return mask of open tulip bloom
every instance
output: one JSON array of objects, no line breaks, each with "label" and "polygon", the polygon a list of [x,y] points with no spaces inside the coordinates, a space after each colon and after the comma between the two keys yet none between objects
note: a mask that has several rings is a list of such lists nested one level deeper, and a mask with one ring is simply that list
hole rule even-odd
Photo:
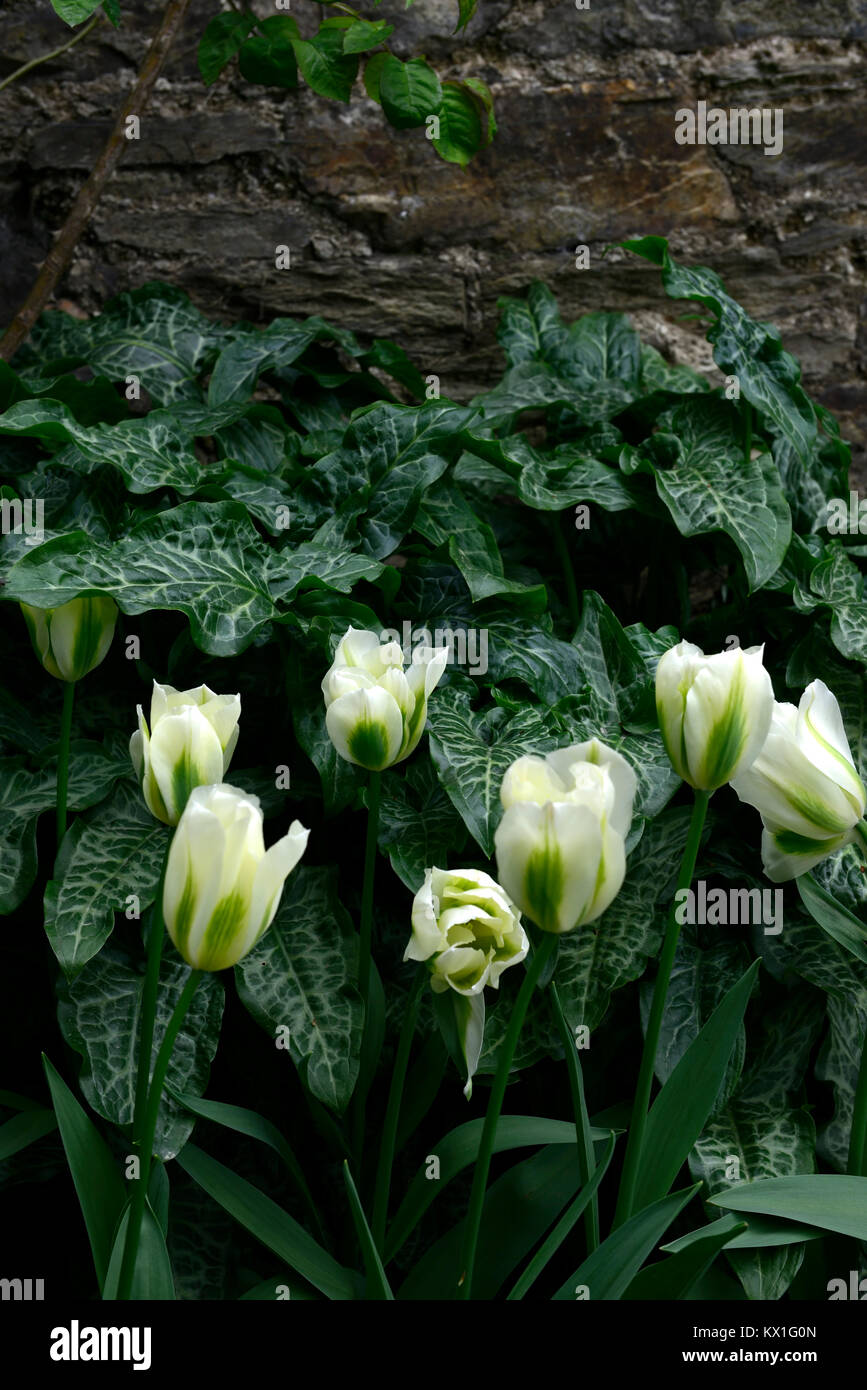
[{"label": "open tulip bloom", "polygon": [[428,868],[423,885],[414,898],[412,913],[412,934],[403,959],[428,962],[431,971],[430,984],[436,995],[452,991],[455,1016],[468,1079],[464,1094],[469,1098],[482,1044],[485,1018],[484,991],[486,984],[498,989],[501,972],[525,959],[530,946],[517,909],[501,886],[487,873],[477,870],[447,870]]},{"label": "open tulip bloom", "polygon": [[205,685],[181,691],[154,681],[149,730],[141,705],[137,707],[139,728],[130,739],[130,754],[149,810],[160,820],[176,826],[193,788],[221,783],[227,771],[238,737],[238,724],[241,708],[239,695],[217,695]]},{"label": "open tulip bloom", "polygon": [[773,690],[770,678],[762,663],[763,647],[737,648],[708,656],[692,643],[682,641],[661,656],[656,671],[656,703],[660,729],[668,756],[678,775],[695,789],[711,792],[729,782],[754,760],[768,734],[773,706]]},{"label": "open tulip bloom", "polygon": [[625,839],[631,823],[636,781],[634,770],[622,756],[595,738],[545,755],[521,757],[508,768],[502,784],[501,798],[505,811],[494,837],[498,869],[503,886],[525,914],[546,932],[561,934],[600,917],[619,891],[625,875]]},{"label": "open tulip bloom", "polygon": [[814,680],[804,691],[797,708],[789,703],[775,703],[769,734],[754,762],[731,783],[740,799],[758,810],[763,819],[762,856],[766,874],[773,882],[783,882],[803,874],[828,855],[857,839],[867,843],[867,827],[864,823],[865,787],[855,768],[836,698],[821,680]]},{"label": "open tulip bloom", "polygon": [[272,922],[278,907],[285,881],[304,853],[309,833],[296,819],[286,835],[265,851],[262,812],[258,798],[229,785],[197,786],[191,793],[172,840],[167,862],[163,900],[165,924],[177,950],[195,970],[219,971],[237,963],[255,946]]},{"label": "open tulip bloom", "polygon": [[448,660],[448,648],[423,647],[414,652],[408,669],[404,672],[404,655],[399,642],[381,643],[374,633],[350,627],[337,646],[333,663],[322,682],[326,708],[326,729],[340,757],[371,771],[381,771],[405,759],[416,747],[424,730],[428,698],[441,678]]}]

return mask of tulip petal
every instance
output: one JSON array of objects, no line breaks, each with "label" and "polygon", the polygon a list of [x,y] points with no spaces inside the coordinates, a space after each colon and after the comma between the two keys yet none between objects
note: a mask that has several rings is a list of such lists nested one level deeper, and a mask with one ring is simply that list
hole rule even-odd
[{"label": "tulip petal", "polygon": [[150,750],[151,769],[171,822],[176,824],[194,787],[221,783],[223,773],[223,751],[215,730],[196,705],[189,705],[167,714],[151,729]]},{"label": "tulip petal", "polygon": [[395,763],[400,751],[404,727],[401,712],[393,697],[378,686],[346,694],[330,705],[326,712],[326,729],[338,753],[349,761],[377,772]]}]

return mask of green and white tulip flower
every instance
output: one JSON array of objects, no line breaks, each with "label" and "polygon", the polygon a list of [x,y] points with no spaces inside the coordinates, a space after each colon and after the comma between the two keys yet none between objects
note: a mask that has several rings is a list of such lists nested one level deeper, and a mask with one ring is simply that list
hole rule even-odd
[{"label": "green and white tulip flower", "polygon": [[24,603],[20,604],[34,650],[46,671],[63,682],[76,682],[98,666],[106,655],[113,637],[118,611],[115,601],[108,596],[90,595],[74,599],[56,608],[41,609]]},{"label": "green and white tulip flower", "polygon": [[423,647],[414,652],[408,669],[404,671],[404,655],[399,642],[381,643],[375,633],[350,627],[338,645],[333,663],[322,682],[326,708],[326,729],[339,756],[371,771],[381,771],[407,758],[420,741],[426,720],[427,700],[443,674],[448,658],[448,648]]},{"label": "green and white tulip flower", "polygon": [[412,934],[403,959],[429,963],[431,987],[436,995],[451,994],[458,1039],[468,1074],[464,1093],[469,1099],[483,1041],[485,1016],[484,989],[488,985],[498,989],[501,972],[525,959],[530,944],[520,921],[520,913],[502,887],[485,871],[429,869],[412,905]]},{"label": "green and white tulip flower", "polygon": [[656,671],[656,704],[659,723],[668,756],[678,775],[696,790],[713,791],[726,784],[752,763],[768,734],[774,701],[771,681],[762,661],[763,647],[737,648],[708,656],[692,643],[683,641],[663,654]]},{"label": "green and white tulip flower", "polygon": [[499,878],[510,897],[543,931],[562,934],[600,917],[621,888],[625,874],[625,839],[631,823],[636,777],[627,760],[596,738],[541,756],[520,757],[506,772],[500,792],[505,811],[494,836]]},{"label": "green and white tulip flower", "polygon": [[262,812],[258,798],[227,784],[193,787],[174,834],[167,860],[163,900],[164,919],[172,941],[189,965],[198,970],[216,971],[230,967],[246,956],[262,937],[276,914],[285,881],[305,851],[309,833],[296,819],[286,835],[265,851]]},{"label": "green and white tulip flower", "polygon": [[139,728],[130,739],[130,754],[149,810],[160,820],[176,826],[193,788],[221,783],[227,771],[238,737],[238,723],[241,707],[239,695],[217,695],[205,685],[181,691],[154,681],[149,729],[140,705],[137,709]]},{"label": "green and white tulip flower", "polygon": [[867,827],[863,820],[867,795],[853,760],[836,698],[821,680],[814,680],[803,692],[798,708],[789,703],[775,703],[769,733],[755,761],[731,783],[739,798],[759,811],[763,821],[762,854],[765,872],[773,882],[784,882],[803,874],[828,855],[857,839],[867,844]]}]

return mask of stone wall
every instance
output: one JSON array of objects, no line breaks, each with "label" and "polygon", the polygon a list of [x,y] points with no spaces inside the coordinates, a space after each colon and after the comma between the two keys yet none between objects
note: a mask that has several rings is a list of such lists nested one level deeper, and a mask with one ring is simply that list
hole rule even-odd
[{"label": "stone wall", "polygon": [[[865,264],[867,9],[856,0],[594,0],[581,12],[571,0],[482,0],[467,32],[454,36],[457,0],[386,0],[375,12],[397,24],[391,45],[402,55],[425,53],[443,75],[481,76],[493,89],[500,132],[465,171],[439,160],[420,131],[394,132],[359,83],[350,106],[329,102],[305,88],[289,93],[249,86],[233,70],[206,90],[195,67],[196,43],[221,0],[193,0],[185,30],[160,80],[138,142],[131,142],[63,284],[61,298],[92,313],[107,295],[158,277],[182,286],[209,315],[265,319],[318,312],[362,334],[394,337],[457,399],[465,399],[497,377],[503,362],[495,340],[496,298],[541,277],[554,288],[567,318],[595,308],[629,309],[642,332],[671,357],[707,368],[710,350],[682,305],[665,300],[657,272],[623,253],[601,254],[611,240],[650,233],[668,235],[677,256],[713,266],[753,315],[775,323],[803,365],[807,387],[837,413],[856,446],[867,442],[867,300]],[[103,25],[78,46],[0,93],[0,319],[15,310],[133,78],[161,9],[158,0],[120,0],[125,19],[118,32]],[[677,145],[674,112],[701,99],[723,108],[764,106],[784,109],[785,152],[769,159],[760,147]],[[0,77],[68,36],[45,0],[10,0],[0,15]],[[302,32],[312,32],[322,11],[312,0],[291,0]],[[275,270],[274,247],[291,246],[293,269]],[[590,245],[590,269],[575,269],[574,247]],[[251,0],[260,17],[276,12],[269,0]]]}]

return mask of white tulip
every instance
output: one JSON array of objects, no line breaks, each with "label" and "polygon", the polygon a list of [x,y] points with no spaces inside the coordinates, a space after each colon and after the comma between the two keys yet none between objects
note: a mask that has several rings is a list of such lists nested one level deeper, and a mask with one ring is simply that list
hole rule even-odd
[{"label": "white tulip", "polygon": [[501,886],[485,872],[477,870],[447,870],[428,868],[422,887],[415,896],[412,912],[412,935],[403,960],[429,961],[432,965],[431,986],[435,992],[443,992],[450,988],[463,995],[478,995],[488,985],[498,989],[501,972],[525,958],[529,944],[517,909]]},{"label": "white tulip", "polygon": [[507,770],[500,793],[505,812],[494,836],[499,877],[511,899],[544,931],[562,934],[599,917],[619,893],[625,874],[625,838],[631,823],[636,780],[632,767],[615,751],[596,739],[539,757],[521,757]]},{"label": "white tulip", "polygon": [[695,789],[713,791],[728,782],[753,762],[767,737],[773,706],[773,687],[762,661],[763,647],[737,648],[708,656],[691,643],[683,641],[663,654],[656,671],[656,704],[659,723],[668,756],[679,776]]},{"label": "white tulip", "polygon": [[114,600],[108,596],[90,595],[74,599],[53,609],[40,609],[24,603],[20,605],[34,649],[45,669],[55,678],[68,682],[77,682],[102,662],[111,644],[118,613]]},{"label": "white tulip", "polygon": [[762,856],[766,873],[773,882],[784,882],[805,872],[829,854],[855,840],[866,838],[862,820],[867,802],[864,786],[854,764],[836,698],[821,680],[815,680],[804,690],[798,708],[789,703],[775,703],[768,737],[752,765],[731,782],[739,798],[760,812],[763,822]]},{"label": "white tulip", "polygon": [[194,969],[216,971],[234,965],[253,948],[270,925],[277,911],[285,880],[303,855],[309,833],[296,819],[285,836],[265,851],[262,812],[258,798],[227,784],[194,787],[176,828],[168,855],[163,900],[164,921],[175,947]]},{"label": "white tulip", "polygon": [[148,808],[160,820],[169,825],[177,824],[193,788],[220,783],[227,772],[238,737],[238,723],[241,707],[239,695],[217,695],[205,685],[183,691],[154,682],[149,730],[141,706],[137,707],[139,728],[130,739],[130,753]]},{"label": "white tulip", "polygon": [[408,757],[417,745],[424,730],[428,698],[442,676],[448,659],[448,648],[422,648],[415,651],[407,672],[403,670],[404,655],[398,642],[381,643],[374,633],[350,627],[338,645],[333,664],[321,682],[326,706],[326,730],[340,757],[373,771],[383,770]]}]

